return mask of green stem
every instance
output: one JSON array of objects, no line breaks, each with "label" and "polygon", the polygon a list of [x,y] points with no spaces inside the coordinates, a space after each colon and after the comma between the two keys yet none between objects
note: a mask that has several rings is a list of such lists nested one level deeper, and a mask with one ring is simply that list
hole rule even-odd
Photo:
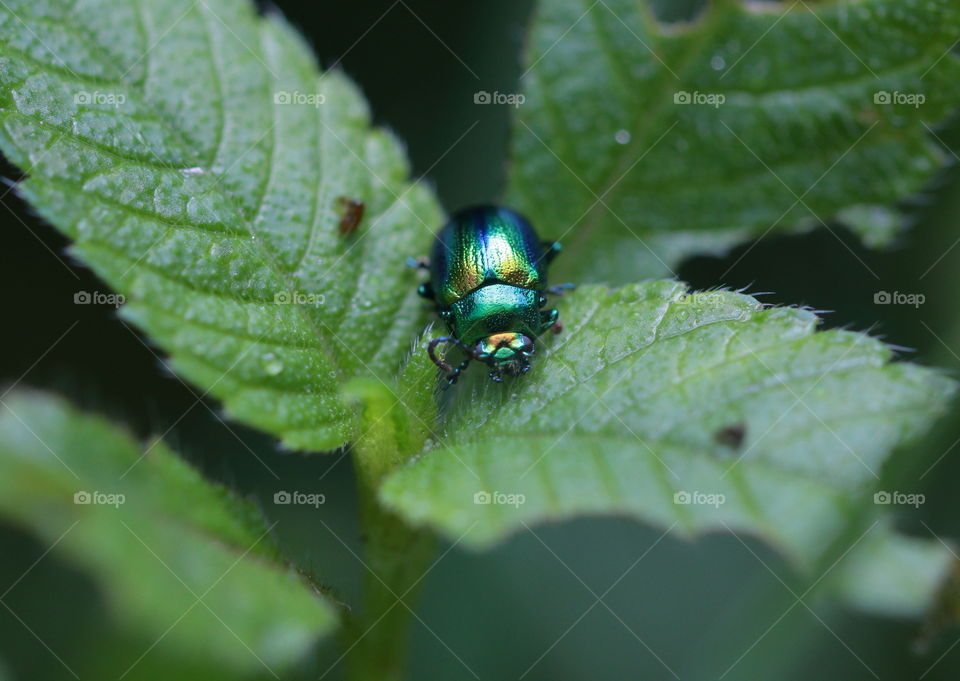
[{"label": "green stem", "polygon": [[347,616],[342,635],[348,681],[401,681],[406,678],[409,637],[413,613],[422,578],[435,551],[435,539],[431,532],[410,526],[379,503],[377,492],[382,478],[407,457],[399,449],[396,423],[389,415],[394,397],[382,387],[369,385],[354,386],[364,403],[366,432],[353,447],[353,458],[358,479],[361,529],[366,569],[361,605]]}]

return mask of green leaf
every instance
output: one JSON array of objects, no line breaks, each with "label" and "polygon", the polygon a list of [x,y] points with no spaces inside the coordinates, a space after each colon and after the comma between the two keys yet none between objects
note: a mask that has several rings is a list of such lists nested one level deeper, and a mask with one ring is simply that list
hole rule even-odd
[{"label": "green leaf", "polygon": [[947,545],[935,539],[921,539],[897,535],[885,526],[881,531],[870,533],[850,555],[849,559],[840,565],[835,578],[840,591],[850,603],[860,608],[889,616],[918,617],[934,613],[943,605],[956,606],[956,595],[943,593],[951,574],[960,567],[960,561]]},{"label": "green leaf", "polygon": [[560,302],[564,331],[552,340],[529,374],[502,390],[485,385],[471,395],[461,395],[436,446],[387,478],[380,495],[385,503],[412,522],[429,525],[471,547],[485,547],[529,525],[587,514],[624,514],[684,535],[728,529],[760,535],[802,565],[813,566],[866,508],[891,508],[871,505],[885,459],[895,447],[908,443],[944,411],[955,384],[931,370],[891,361],[891,349],[866,335],[837,330],[815,333],[816,315],[797,308],[766,308],[753,298],[729,291],[687,294],[682,284],[664,281],[633,285],[614,290],[595,285],[582,287]]},{"label": "green leaf", "polygon": [[528,51],[524,103],[517,108],[509,199],[550,237],[561,239],[580,256],[557,264],[565,277],[622,282],[663,274],[689,254],[722,252],[738,242],[761,235],[822,225],[839,216],[869,244],[888,244],[901,222],[887,205],[920,191],[944,161],[924,125],[939,121],[960,102],[955,84],[960,75],[960,61],[948,53],[960,31],[960,9],[950,0],[870,0],[823,3],[743,3],[732,0],[715,1],[694,23],[666,28],[656,21],[647,3],[634,0],[540,2]]},{"label": "green leaf", "polygon": [[[356,435],[360,420],[341,398],[337,387],[356,375],[392,377],[424,320],[413,273],[403,266],[404,257],[423,253],[442,214],[428,188],[407,182],[408,168],[398,143],[388,134],[369,128],[369,112],[353,85],[337,71],[320,74],[304,41],[276,16],[258,17],[247,0],[172,1],[122,0],[8,0],[0,6],[0,150],[30,174],[19,190],[46,218],[74,240],[73,252],[128,299],[123,311],[171,355],[174,369],[223,401],[230,415],[281,437],[287,446],[320,450],[340,446]],[[357,234],[340,235],[340,196],[363,200],[367,211]]]},{"label": "green leaf", "polygon": [[55,551],[91,574],[99,585],[120,625],[143,633],[148,642],[157,641],[157,648],[143,654],[196,653],[199,641],[208,659],[231,670],[256,672],[293,663],[310,650],[317,637],[335,626],[334,609],[280,559],[257,512],[249,503],[239,501],[224,488],[210,483],[160,442],[143,447],[101,419],[83,415],[57,399],[21,391],[5,398],[0,409],[0,514],[33,530]]}]

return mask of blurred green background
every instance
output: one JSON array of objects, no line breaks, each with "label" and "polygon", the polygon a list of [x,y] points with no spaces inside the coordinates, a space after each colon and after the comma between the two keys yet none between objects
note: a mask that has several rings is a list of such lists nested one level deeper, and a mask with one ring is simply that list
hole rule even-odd
[{"label": "blurred green background", "polygon": [[[846,610],[826,598],[797,606],[791,592],[734,538],[714,534],[692,543],[666,537],[629,571],[662,533],[622,519],[584,519],[536,529],[540,538],[523,534],[482,555],[454,549],[431,571],[417,612],[425,624],[413,623],[411,679],[668,679],[659,657],[683,679],[960,679],[960,631],[948,629],[921,636],[921,622],[875,619]],[[358,550],[354,486],[349,457],[338,454],[306,456],[280,452],[271,439],[236,425],[231,428],[281,479],[277,481],[186,387],[163,370],[153,353],[105,306],[74,306],[75,291],[104,289],[90,272],[64,254],[67,242],[12,194],[5,195],[1,277],[8,313],[0,365],[0,384],[15,382],[60,392],[87,410],[103,412],[143,437],[160,434],[211,477],[264,501],[280,488],[323,492],[328,502],[320,508],[264,504],[279,543],[298,564],[338,588],[345,602],[354,600],[363,568],[317,518]],[[503,188],[510,108],[474,105],[474,91],[515,92],[531,1],[492,0],[482,3],[373,0],[325,4],[288,0],[276,5],[308,38],[325,68],[335,64],[354,78],[368,98],[378,124],[391,128],[406,142],[415,174],[434,185],[447,210],[497,198]],[[771,293],[764,301],[826,309],[825,326],[867,330],[904,349],[903,357],[955,373],[960,364],[960,327],[956,301],[960,255],[960,175],[952,165],[926,194],[903,206],[911,225],[893,249],[869,252],[841,225],[831,226],[846,246],[825,230],[745,244],[723,258],[699,258],[684,264],[679,275],[696,288],[727,286]],[[18,528],[0,524],[0,593],[8,607],[0,610],[0,679],[72,679],[99,679],[118,678],[153,641],[115,626],[92,582],[50,553],[19,579],[49,548]],[[897,518],[903,530],[922,536],[960,537],[956,500],[960,492],[959,423],[955,412],[919,446],[899,454],[885,472],[887,488],[923,492],[928,503]],[[160,643],[124,678],[225,678],[205,664],[201,640],[192,659],[173,658]],[[316,656],[282,678],[314,679],[327,672],[339,653],[328,640]],[[920,307],[873,304],[877,290],[923,293],[927,301]],[[750,547],[795,591],[799,582],[779,556],[755,541]],[[949,161],[960,148],[960,121],[937,130]],[[661,2],[662,19],[683,19],[702,2]],[[2,175],[16,180],[19,171],[6,165]],[[339,678],[340,665],[323,678]]]}]

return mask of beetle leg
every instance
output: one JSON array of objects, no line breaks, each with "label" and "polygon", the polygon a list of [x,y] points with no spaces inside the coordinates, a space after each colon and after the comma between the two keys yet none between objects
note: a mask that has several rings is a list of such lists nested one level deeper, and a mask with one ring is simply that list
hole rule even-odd
[{"label": "beetle leg", "polygon": [[544,249],[544,256],[549,264],[562,250],[562,245],[557,241],[551,241],[547,240],[541,242]]},{"label": "beetle leg", "polygon": [[422,284],[418,286],[417,292],[420,296],[431,301],[435,300],[435,295],[431,285],[429,282]]},{"label": "beetle leg", "polygon": [[554,334],[558,334],[562,332],[563,328],[563,324],[557,321],[549,328]]},{"label": "beetle leg", "polygon": [[448,374],[447,379],[447,388],[448,388],[456,383],[460,375],[467,367],[472,359],[472,357],[467,357],[467,359],[463,360],[453,371]]},{"label": "beetle leg", "polygon": [[576,288],[576,284],[572,283],[565,283],[552,286],[546,289],[546,293],[552,295],[561,296],[565,295],[566,291],[570,290],[574,290]]},{"label": "beetle leg", "polygon": [[542,322],[541,332],[545,331],[558,325],[558,321],[559,311],[555,308],[541,312],[541,324]]},{"label": "beetle leg", "polygon": [[[431,341],[427,347],[428,355],[433,363],[447,374],[447,388],[455,383],[459,376],[473,359],[483,360],[485,356],[478,354],[472,349],[456,338],[451,336],[442,336]],[[462,349],[467,355],[466,359],[461,362],[455,369],[442,358],[436,356],[436,347],[444,343],[453,343]]]},{"label": "beetle leg", "polygon": [[428,355],[432,362],[443,371],[449,373],[453,371],[451,365],[446,362],[444,358],[438,358],[435,352],[437,346],[444,343],[460,343],[456,339],[448,336],[442,336],[431,341],[427,347]]}]

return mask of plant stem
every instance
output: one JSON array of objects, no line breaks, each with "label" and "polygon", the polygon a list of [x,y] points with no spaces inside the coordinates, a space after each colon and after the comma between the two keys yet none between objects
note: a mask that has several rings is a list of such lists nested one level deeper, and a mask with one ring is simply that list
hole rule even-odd
[{"label": "plant stem", "polygon": [[358,480],[361,528],[366,571],[361,606],[346,618],[342,636],[348,680],[353,681],[401,681],[406,678],[410,627],[422,577],[435,550],[435,537],[428,531],[412,527],[379,503],[377,492],[382,478],[407,457],[399,451],[396,423],[387,416],[393,403],[391,394],[379,389],[362,389],[367,431],[353,448],[353,458]]},{"label": "plant stem", "polygon": [[365,538],[365,561],[369,570],[364,580],[364,597],[359,611],[350,617],[345,630],[345,649],[352,647],[346,659],[349,681],[401,681],[406,678],[407,652],[414,604],[419,592],[419,581],[433,553],[435,542],[431,535],[411,528],[372,502],[363,522],[367,530]]}]

